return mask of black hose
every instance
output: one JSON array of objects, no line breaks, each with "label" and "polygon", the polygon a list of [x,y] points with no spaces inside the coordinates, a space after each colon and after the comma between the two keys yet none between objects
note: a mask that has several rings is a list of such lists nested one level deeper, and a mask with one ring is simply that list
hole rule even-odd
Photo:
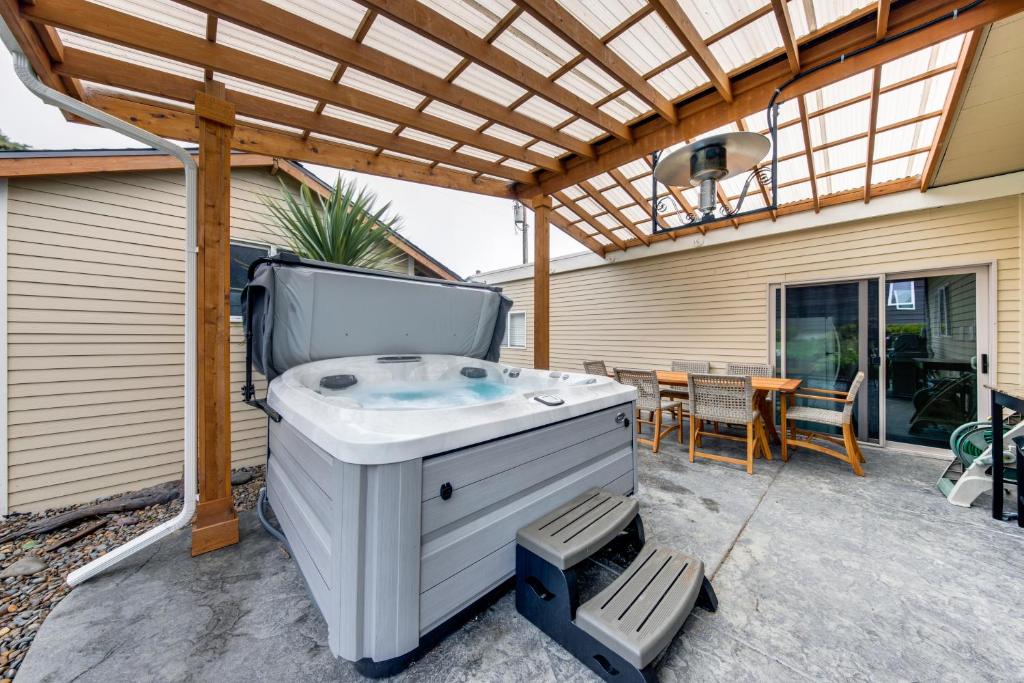
[{"label": "black hose", "polygon": [[274,526],[267,518],[265,512],[265,506],[267,499],[267,489],[264,487],[259,490],[256,508],[257,515],[261,524],[268,533],[282,543],[290,551],[290,547],[287,540],[282,531]]}]

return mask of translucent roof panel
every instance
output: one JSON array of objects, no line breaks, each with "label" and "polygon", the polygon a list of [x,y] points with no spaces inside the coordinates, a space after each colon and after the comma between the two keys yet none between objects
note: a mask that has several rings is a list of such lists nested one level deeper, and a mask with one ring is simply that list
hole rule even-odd
[{"label": "translucent roof panel", "polygon": [[62,29],[58,29],[58,34],[64,45],[85,51],[147,67],[195,80],[203,80],[203,69],[190,65],[129,48],[120,46],[90,37],[70,32]]},{"label": "translucent roof panel", "polygon": [[777,132],[777,143],[780,156],[783,156],[805,150],[802,129],[801,125],[792,125],[780,128]]},{"label": "translucent roof panel", "polygon": [[810,182],[804,182],[779,189],[777,204],[783,205],[812,198],[812,190]]},{"label": "translucent roof panel", "polygon": [[795,157],[795,158],[779,162],[777,167],[778,181],[780,184],[809,177],[809,173],[806,160],[806,156]]},{"label": "translucent roof panel", "polygon": [[292,127],[283,125],[278,123],[241,115],[237,115],[236,118],[239,122],[247,123],[259,128],[266,128],[285,132],[297,135],[301,134],[302,130]]},{"label": "translucent roof panel", "polygon": [[496,162],[501,158],[500,155],[496,154],[470,146],[464,145],[459,148],[459,153],[465,154],[492,162]]},{"label": "translucent roof panel", "polygon": [[939,119],[935,117],[921,122],[896,128],[877,134],[875,139],[874,158],[882,158],[913,150],[931,144],[935,136]]},{"label": "translucent roof panel", "polygon": [[708,83],[708,78],[692,58],[687,58],[681,62],[674,64],[651,78],[647,81],[653,86],[666,98],[670,100],[675,100]]},{"label": "translucent roof panel", "polygon": [[858,164],[862,164],[866,162],[868,142],[866,137],[860,139],[814,152],[815,171],[820,174],[829,170],[843,168]]},{"label": "translucent roof panel", "polygon": [[563,6],[571,14],[599,37],[607,34],[635,13],[644,8],[647,4],[645,0],[558,0],[559,4]]},{"label": "translucent roof panel", "polygon": [[514,3],[510,0],[418,0],[423,4],[443,15],[480,37],[487,35],[501,19],[513,9]]},{"label": "translucent roof panel", "polygon": [[963,42],[963,36],[959,35],[938,44],[888,62],[882,65],[881,74],[881,83],[882,87],[903,81],[913,76],[941,67],[955,65],[958,60]]},{"label": "translucent roof panel", "polygon": [[861,102],[812,118],[809,123],[809,130],[812,144],[816,146],[831,141],[842,139],[855,134],[866,132],[869,126],[870,102],[866,101]]},{"label": "translucent roof panel", "polygon": [[861,168],[818,178],[818,184],[819,194],[824,195],[832,194],[864,187],[865,179],[865,169]]},{"label": "translucent roof panel", "polygon": [[608,46],[638,73],[644,74],[657,68],[680,54],[684,49],[675,36],[656,13],[650,13],[611,41]]},{"label": "translucent roof panel", "polygon": [[506,29],[496,38],[493,44],[519,61],[548,77],[579,53],[531,15],[523,13]]},{"label": "translucent roof panel", "polygon": [[613,100],[601,106],[600,109],[619,121],[626,122],[632,121],[650,111],[650,107],[646,103],[631,92],[626,92]]},{"label": "translucent roof panel", "polygon": [[455,141],[411,128],[404,128],[398,136],[450,150],[456,145]]},{"label": "translucent roof panel", "polygon": [[598,203],[588,196],[583,196],[576,201],[578,206],[592,216],[596,215],[604,211],[603,209]]},{"label": "translucent roof panel", "polygon": [[228,90],[241,92],[288,105],[310,111],[316,107],[317,102],[313,99],[290,93],[242,79],[219,73],[215,77],[217,81],[224,83]]},{"label": "translucent roof panel", "polygon": [[621,84],[589,60],[584,60],[571,70],[557,79],[557,83],[590,103],[595,103],[621,88]]},{"label": "translucent roof panel", "polygon": [[635,160],[619,167],[618,170],[627,178],[634,178],[638,176],[649,174],[650,170],[649,166],[642,160]]},{"label": "translucent roof panel", "polygon": [[415,92],[354,68],[346,69],[340,81],[341,85],[391,101],[406,107],[413,108],[417,107],[424,99],[423,95]]},{"label": "translucent roof panel", "polygon": [[[782,38],[773,12],[769,13],[749,24],[729,34],[710,46],[711,51],[726,72],[730,72],[755,61],[762,56],[782,47]],[[705,3],[716,6],[721,3]]]},{"label": "translucent roof panel", "polygon": [[902,87],[880,95],[878,109],[878,125],[885,126],[918,115],[942,110],[953,78],[953,72],[948,72]]},{"label": "translucent roof panel", "polygon": [[566,153],[567,150],[546,142],[540,141],[528,147],[529,150],[549,157],[558,157]]},{"label": "translucent roof panel", "polygon": [[312,133],[308,136],[312,139],[321,140],[342,144],[363,151],[373,152],[377,149],[376,147],[347,140],[327,135],[315,133]]},{"label": "translucent roof panel", "polygon": [[146,93],[141,95],[133,91],[98,83],[82,80],[81,84],[95,94],[117,96],[126,95],[158,106],[163,105],[170,105],[174,107],[182,107],[183,102]]},{"label": "translucent roof panel", "polygon": [[639,206],[634,204],[629,206],[628,206],[621,209],[622,213],[630,220],[639,223],[650,220],[649,214]]},{"label": "translucent roof panel", "polygon": [[588,142],[605,134],[603,129],[597,127],[582,119],[578,119],[562,127],[561,131],[579,139]]},{"label": "translucent roof panel", "polygon": [[517,160],[511,159],[507,159],[503,161],[502,160],[501,165],[510,167],[511,168],[522,171],[530,172],[534,170],[533,166],[529,164],[521,162]]},{"label": "translucent roof panel", "polygon": [[321,26],[351,39],[355,34],[366,13],[366,9],[351,0],[331,0],[327,2],[320,0],[266,0],[268,3],[312,21]]},{"label": "translucent roof panel", "polygon": [[757,10],[763,3],[756,0],[718,0],[711,2],[704,0],[677,0],[680,6],[702,37],[706,38],[721,31]]},{"label": "translucent roof panel", "polygon": [[920,153],[906,158],[884,162],[874,165],[872,173],[872,183],[883,183],[901,179],[919,177],[923,171],[927,157],[927,153]]},{"label": "translucent roof panel", "polygon": [[565,195],[571,199],[576,200],[582,197],[586,194],[578,185],[572,185],[564,190]]},{"label": "translucent roof panel", "polygon": [[532,96],[515,109],[515,111],[547,125],[552,127],[556,127],[563,122],[564,122],[572,116],[571,112],[550,102],[549,100],[536,96]]},{"label": "translucent roof panel", "polygon": [[492,136],[519,146],[524,146],[533,139],[529,136],[524,134],[501,125],[502,124],[492,124],[486,128],[483,132],[488,135]]},{"label": "translucent roof panel", "polygon": [[628,206],[634,202],[628,193],[620,187],[614,186],[603,190],[602,192],[605,198],[609,200],[614,206],[619,207]]},{"label": "translucent roof panel", "polygon": [[791,0],[788,4],[789,12],[795,33],[799,38],[814,32],[830,24],[867,8],[877,6],[877,0]]},{"label": "translucent roof panel", "polygon": [[334,61],[221,19],[218,23],[217,43],[240,50],[254,56],[260,57],[324,78],[330,78],[338,64]]},{"label": "translucent roof panel", "polygon": [[855,98],[859,96],[869,95],[872,87],[872,71],[862,72],[810,93],[805,96],[805,105],[808,113],[813,113]]},{"label": "translucent roof panel", "polygon": [[616,181],[608,173],[602,173],[590,179],[591,186],[602,190],[607,188],[616,186]]},{"label": "translucent roof panel", "polygon": [[423,110],[423,112],[461,126],[475,130],[478,129],[486,123],[486,119],[447,104],[433,99]]},{"label": "translucent roof panel", "polygon": [[457,64],[462,60],[461,56],[426,37],[382,16],[377,16],[362,43],[440,78],[447,77]]},{"label": "translucent roof panel", "polygon": [[526,93],[524,89],[508,80],[497,75],[485,68],[473,63],[463,70],[455,80],[455,84],[467,89],[504,106],[508,106],[520,98]]},{"label": "translucent roof panel", "polygon": [[393,133],[398,126],[392,122],[344,108],[331,105],[326,105],[322,114],[344,121],[372,128],[389,133]]},{"label": "translucent roof panel", "polygon": [[107,7],[135,17],[158,23],[170,28],[187,33],[191,35],[205,38],[206,32],[206,13],[189,8],[171,0],[93,0],[94,4]]}]

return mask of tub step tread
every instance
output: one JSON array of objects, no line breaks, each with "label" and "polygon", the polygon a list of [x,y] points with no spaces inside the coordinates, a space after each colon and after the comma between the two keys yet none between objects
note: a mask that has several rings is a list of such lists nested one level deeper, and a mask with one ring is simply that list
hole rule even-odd
[{"label": "tub step tread", "polygon": [[561,570],[566,570],[600,550],[626,528],[639,512],[637,499],[594,488],[517,531],[517,543]]}]

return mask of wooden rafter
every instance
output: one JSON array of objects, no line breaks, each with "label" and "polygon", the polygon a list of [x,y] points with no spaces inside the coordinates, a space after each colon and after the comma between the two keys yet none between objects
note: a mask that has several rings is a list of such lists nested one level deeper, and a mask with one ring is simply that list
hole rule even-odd
[{"label": "wooden rafter", "polygon": [[813,206],[815,213],[819,212],[821,207],[817,184],[817,175],[815,169],[814,157],[809,128],[809,124],[804,96],[800,95],[797,99],[800,118],[800,122],[805,151],[813,202]]},{"label": "wooden rafter", "polygon": [[872,81],[869,120],[869,126],[867,134],[867,151],[865,172],[864,195],[865,204],[870,202],[872,173],[874,162],[874,153],[879,103],[879,93],[881,81],[881,67],[875,67],[872,74]]},{"label": "wooden rafter", "polygon": [[613,218],[632,233],[635,237],[645,244],[650,244],[649,236],[641,230],[614,205],[601,191],[596,189],[590,182],[584,181],[578,185]]},{"label": "wooden rafter", "polygon": [[605,246],[578,227],[574,225],[567,219],[555,211],[551,211],[549,218],[550,222],[555,225],[566,234],[582,244],[599,256],[603,258],[606,250]]},{"label": "wooden rafter", "polygon": [[922,192],[926,191],[934,180],[951,132],[954,120],[967,87],[968,75],[972,68],[979,49],[987,32],[986,30],[975,30],[965,38],[957,64],[952,85],[949,89],[941,117],[921,175],[920,188]]},{"label": "wooden rafter", "polygon": [[560,36],[616,78],[633,93],[652,106],[665,121],[675,124],[678,119],[674,106],[620,57],[555,0],[514,0],[518,4],[549,29]]},{"label": "wooden rafter", "polygon": [[584,119],[622,140],[631,141],[632,135],[629,127],[610,116],[574,93],[559,85],[493,45],[488,41],[480,38],[457,23],[423,4],[406,2],[402,0],[357,0],[362,4],[373,9],[416,32],[439,42],[533,93],[541,96],[563,108],[577,113]]},{"label": "wooden rafter", "polygon": [[800,71],[799,49],[791,18],[789,12],[787,0],[771,0],[772,9],[775,15],[791,72],[795,74]]},{"label": "wooden rafter", "polygon": [[625,242],[613,232],[607,228],[589,213],[563,192],[558,192],[553,195],[561,204],[574,213],[599,233],[610,241],[617,249],[625,249]]},{"label": "wooden rafter", "polygon": [[[216,42],[219,18],[214,15],[207,15],[205,36],[206,35],[206,40],[212,43]],[[204,69],[204,80],[209,81],[214,79],[214,71],[208,67]]]},{"label": "wooden rafter", "polygon": [[588,144],[520,113],[506,110],[500,104],[336,32],[317,23],[262,0],[175,0],[181,3],[245,26],[258,32],[376,75],[400,86],[440,100],[490,120],[501,120],[503,125],[572,151],[585,157],[593,157],[593,151]]},{"label": "wooden rafter", "polygon": [[876,40],[882,40],[886,35],[888,30],[890,7],[890,0],[878,0],[877,8],[876,27]]},{"label": "wooden rafter", "polygon": [[[930,147],[919,147],[875,159],[875,163],[879,164],[903,159],[920,154],[926,153]],[[821,171],[816,174],[818,178],[828,177],[848,172],[861,170],[866,168],[867,162],[859,162],[845,166]],[[808,182],[808,178],[798,178],[779,184],[780,188],[789,187],[803,183]],[[861,195],[863,198],[863,189],[859,189]]]},{"label": "wooden rafter", "polygon": [[387,99],[358,91],[279,63],[178,31],[80,0],[38,0],[34,5],[22,7],[22,12],[32,20],[52,24],[98,38],[199,66],[207,65],[219,71],[317,100],[323,101],[402,124],[499,154],[504,154],[548,169],[562,169],[558,161],[496,138],[395,103]]},{"label": "wooden rafter", "polygon": [[649,0],[660,17],[679,42],[683,45],[687,54],[708,77],[714,87],[726,102],[732,102],[732,90],[729,77],[676,0]]},{"label": "wooden rafter", "polygon": [[[303,139],[298,135],[244,124],[235,125],[235,132],[232,144],[234,149],[329,166],[341,169],[400,179],[430,185],[501,197],[511,197],[509,186],[500,181],[483,178],[473,178],[470,174],[444,169],[431,169],[428,165],[387,156],[379,156],[342,144],[323,140]],[[178,140],[196,142],[195,115],[190,110],[146,103],[128,98],[98,94],[86,97],[88,103],[112,115],[132,123],[163,137]]]}]

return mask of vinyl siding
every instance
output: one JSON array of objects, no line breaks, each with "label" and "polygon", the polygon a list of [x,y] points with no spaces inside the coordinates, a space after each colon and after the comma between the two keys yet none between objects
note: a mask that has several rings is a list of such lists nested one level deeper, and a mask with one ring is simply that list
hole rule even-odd
[{"label": "vinyl siding", "polygon": [[[32,510],[70,504],[147,486],[181,476],[183,414],[184,230],[184,177],[172,171],[11,179],[8,207],[9,505],[11,510]],[[232,237],[266,244],[281,243],[258,196],[279,192],[279,181],[265,169],[237,169],[232,176]],[[262,463],[266,453],[265,416],[241,402],[239,390],[244,376],[244,350],[240,324],[232,323],[232,437],[234,466]]]},{"label": "vinyl siding", "polygon": [[[581,370],[583,360],[602,359],[610,366],[668,368],[673,358],[708,358],[717,369],[732,361],[765,361],[768,357],[768,286],[773,283],[870,276],[996,262],[997,287],[997,381],[1012,387],[1021,384],[1021,197],[1008,197],[759,238],[553,274],[551,280],[551,366],[556,369]],[[532,279],[496,283],[514,300],[513,310],[528,311],[528,347],[532,347]],[[502,361],[531,366],[532,348],[525,352],[502,350]]]}]

